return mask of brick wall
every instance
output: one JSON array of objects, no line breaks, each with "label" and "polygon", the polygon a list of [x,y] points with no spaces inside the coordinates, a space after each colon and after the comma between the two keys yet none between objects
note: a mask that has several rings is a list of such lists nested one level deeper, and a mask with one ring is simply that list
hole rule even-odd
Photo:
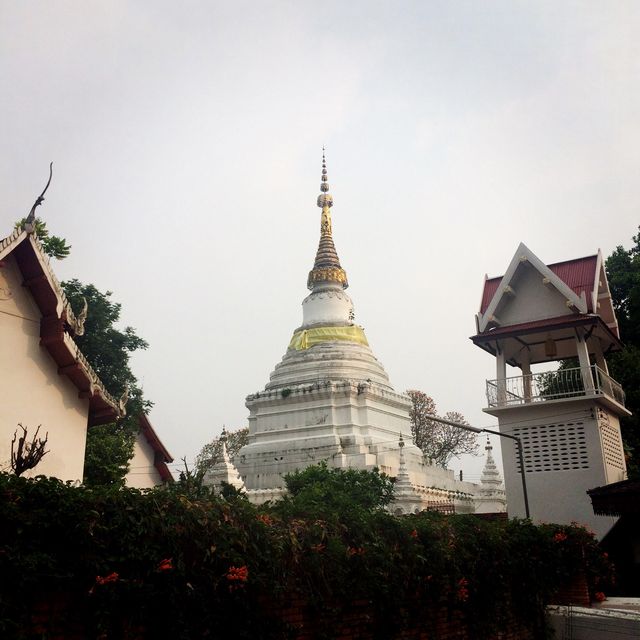
[{"label": "brick wall", "polygon": [[[286,605],[278,604],[268,597],[263,597],[259,604],[265,615],[265,620],[274,620],[282,623],[283,633],[264,637],[273,639],[311,640],[331,638],[335,640],[425,640],[477,640],[466,624],[463,614],[446,608],[420,607],[418,603],[411,603],[411,611],[401,612],[404,621],[388,630],[380,630],[378,613],[371,602],[365,599],[354,600],[347,606],[327,602],[325,607],[313,607],[305,600],[299,597],[285,598]],[[57,591],[40,595],[34,598],[31,608],[31,627],[24,637],[45,637],[49,640],[83,640],[94,636],[87,627],[86,594]],[[590,606],[586,579],[584,574],[575,579],[572,585],[558,593],[553,600],[553,604]],[[536,634],[516,621],[507,619],[503,621],[501,630],[492,636],[491,640],[535,640]],[[153,636],[141,626],[132,627],[126,620],[122,620],[118,637],[124,640],[142,640]]]}]

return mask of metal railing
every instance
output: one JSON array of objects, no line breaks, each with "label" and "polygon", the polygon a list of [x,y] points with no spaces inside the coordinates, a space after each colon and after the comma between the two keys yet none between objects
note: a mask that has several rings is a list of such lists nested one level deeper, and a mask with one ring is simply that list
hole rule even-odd
[{"label": "metal railing", "polygon": [[504,380],[487,380],[486,390],[489,407],[502,407],[593,395],[606,395],[624,407],[625,401],[625,395],[621,385],[596,365],[591,365],[588,369],[574,368],[505,378]]}]

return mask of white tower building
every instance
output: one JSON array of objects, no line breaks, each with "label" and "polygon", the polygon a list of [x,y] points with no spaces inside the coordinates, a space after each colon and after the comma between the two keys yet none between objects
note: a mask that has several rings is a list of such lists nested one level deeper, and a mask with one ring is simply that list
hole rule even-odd
[{"label": "white tower building", "polygon": [[[547,265],[521,243],[503,277],[485,279],[481,308],[476,318],[478,334],[472,337],[473,342],[496,357],[496,378],[487,382],[487,413],[497,417],[501,431],[520,438],[523,447],[524,467],[532,520],[564,523],[577,522],[586,524],[602,538],[616,520],[594,515],[586,490],[622,480],[627,476],[619,419],[628,414],[622,387],[608,375],[606,354],[621,349],[616,319],[601,254]],[[502,451],[509,516],[525,517],[520,470],[515,443],[503,442]],[[536,371],[531,366],[574,358],[576,364],[556,371],[552,367]],[[515,373],[508,373],[507,366],[516,368]]]},{"label": "white tower building", "polygon": [[331,213],[334,198],[330,195],[325,158],[323,153],[321,186],[317,204],[321,211],[320,240],[313,267],[308,276],[307,285],[311,292],[303,301],[303,323],[294,332],[285,355],[271,374],[265,389],[247,397],[246,405],[249,410],[249,443],[238,452],[234,461],[245,483],[250,498],[256,502],[277,497],[284,485],[283,476],[287,473],[326,460],[332,467],[370,469],[375,467],[395,478],[400,466],[398,439],[400,433],[406,444],[403,455],[408,476],[415,487],[429,487],[429,498],[440,502],[448,500],[456,504],[458,511],[473,510],[474,484],[457,482],[452,472],[425,464],[421,452],[412,442],[409,414],[410,400],[406,395],[395,392],[383,367],[371,350],[362,327],[356,324],[353,304],[346,292],[348,281],[337,254],[333,239]]}]

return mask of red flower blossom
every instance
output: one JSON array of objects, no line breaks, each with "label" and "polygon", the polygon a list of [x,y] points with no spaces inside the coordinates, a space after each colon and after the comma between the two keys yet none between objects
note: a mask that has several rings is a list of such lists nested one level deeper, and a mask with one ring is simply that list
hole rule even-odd
[{"label": "red flower blossom", "polygon": [[463,577],[458,581],[457,586],[456,598],[461,601],[466,601],[469,596],[469,592],[467,586],[469,583],[467,579]]},{"label": "red flower blossom", "polygon": [[258,514],[256,517],[257,520],[261,522],[267,526],[272,526],[274,522],[274,520],[267,514]]},{"label": "red flower blossom", "polygon": [[248,578],[248,570],[247,566],[237,567],[231,566],[228,571],[226,575],[227,580],[231,582],[238,583],[243,583],[247,582]]},{"label": "red flower blossom", "polygon": [[164,559],[159,563],[158,568],[159,571],[166,571],[171,570],[174,568],[172,562],[172,558],[166,558],[168,559]]},{"label": "red flower blossom", "polygon": [[119,581],[119,574],[116,572],[112,572],[112,573],[104,577],[98,575],[96,577],[94,586],[89,590],[89,594],[93,594],[96,586],[99,585],[104,585],[110,583]]},{"label": "red flower blossom", "polygon": [[349,556],[361,555],[359,556],[361,556],[365,554],[365,549],[362,547],[348,547],[347,552]]},{"label": "red flower blossom", "polygon": [[413,529],[410,534],[411,537],[415,539],[418,538],[418,533],[416,529]]},{"label": "red flower blossom", "polygon": [[314,544],[316,545],[311,545],[311,550],[317,553],[320,553],[325,550],[326,546],[327,545],[321,544]]},{"label": "red flower blossom", "polygon": [[568,538],[567,534],[561,531],[560,531],[555,534],[553,538],[555,542],[563,542],[567,540]]},{"label": "red flower blossom", "polygon": [[606,601],[606,596],[603,592],[599,591],[594,594],[594,599],[598,602],[603,602],[605,599]]}]

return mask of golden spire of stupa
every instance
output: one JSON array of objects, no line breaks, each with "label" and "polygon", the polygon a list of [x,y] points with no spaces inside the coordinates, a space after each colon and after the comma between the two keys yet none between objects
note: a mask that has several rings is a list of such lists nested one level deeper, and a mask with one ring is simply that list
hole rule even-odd
[{"label": "golden spire of stupa", "polygon": [[329,191],[329,187],[324,149],[323,147],[321,184],[320,188],[321,192],[317,200],[317,206],[322,209],[321,220],[321,236],[313,268],[309,274],[307,286],[312,290],[319,285],[327,283],[337,283],[346,289],[348,285],[346,273],[342,268],[336,251],[332,236],[332,226],[330,209],[333,205],[333,199]]}]

